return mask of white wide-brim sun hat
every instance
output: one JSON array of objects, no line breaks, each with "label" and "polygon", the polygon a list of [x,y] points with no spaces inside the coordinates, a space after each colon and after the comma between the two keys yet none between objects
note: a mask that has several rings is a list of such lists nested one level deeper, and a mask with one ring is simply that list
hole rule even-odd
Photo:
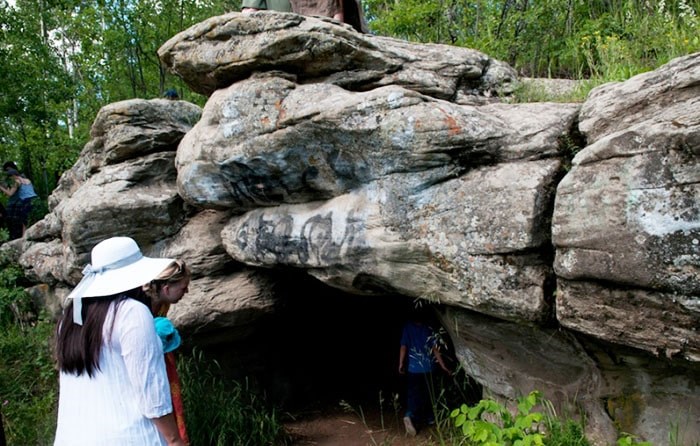
[{"label": "white wide-brim sun hat", "polygon": [[144,256],[135,241],[128,237],[114,237],[98,243],[91,251],[91,264],[86,267],[83,272],[85,281],[89,275],[93,276],[88,283],[84,283],[82,289],[79,283],[68,298],[109,296],[136,288],[148,283],[154,279],[174,261],[174,259],[162,258],[152,258]]},{"label": "white wide-brim sun hat", "polygon": [[77,324],[82,325],[82,298],[108,296],[134,289],[146,284],[153,280],[172,263],[175,259],[145,257],[134,240],[128,237],[114,237],[98,243],[91,251],[91,263],[84,268],[82,280],[66,298],[73,299],[73,321]]}]

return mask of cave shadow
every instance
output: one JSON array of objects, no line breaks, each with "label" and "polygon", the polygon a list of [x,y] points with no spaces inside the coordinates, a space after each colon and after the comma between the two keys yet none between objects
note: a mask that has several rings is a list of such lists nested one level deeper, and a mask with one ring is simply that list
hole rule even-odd
[{"label": "cave shadow", "polygon": [[[409,297],[397,295],[365,296],[349,294],[323,284],[315,279],[297,274],[292,279],[281,283],[278,294],[283,301],[275,316],[257,329],[255,334],[243,341],[219,346],[212,352],[219,362],[229,370],[228,375],[238,379],[252,379],[264,392],[269,401],[287,413],[296,414],[326,412],[343,407],[355,411],[379,410],[392,416],[404,413],[405,376],[398,373],[399,348],[403,325],[407,320],[412,308],[419,302]],[[435,317],[428,321],[443,338],[444,357],[456,373],[452,376],[436,372],[435,391],[444,407],[455,408],[464,403],[473,404],[482,397],[481,387],[458,367],[451,339]]]}]

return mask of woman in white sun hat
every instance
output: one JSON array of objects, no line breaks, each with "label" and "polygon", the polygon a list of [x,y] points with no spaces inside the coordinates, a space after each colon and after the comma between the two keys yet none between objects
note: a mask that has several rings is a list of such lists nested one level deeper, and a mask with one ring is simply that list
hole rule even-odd
[{"label": "woman in white sun hat", "polygon": [[126,237],[114,237],[96,244],[91,253],[91,262],[83,271],[84,277],[68,297],[68,302],[57,330],[56,350],[60,375],[60,388],[57,429],[54,446],[98,445],[113,446],[181,446],[186,445],[179,433],[174,415],[161,341],[156,332],[153,317],[143,285],[148,284],[172,263],[173,259],[144,257],[134,239]]}]

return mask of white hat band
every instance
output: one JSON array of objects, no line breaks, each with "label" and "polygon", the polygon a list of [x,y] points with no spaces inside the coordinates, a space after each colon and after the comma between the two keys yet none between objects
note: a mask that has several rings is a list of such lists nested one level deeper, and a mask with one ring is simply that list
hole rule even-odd
[{"label": "white hat band", "polygon": [[82,272],[84,276],[73,291],[68,295],[66,299],[74,299],[73,304],[73,322],[79,325],[83,325],[82,312],[82,300],[84,292],[90,287],[98,275],[110,270],[118,269],[132,264],[142,259],[143,255],[139,250],[131,255],[110,264],[97,268],[93,268],[91,264],[86,265]]}]

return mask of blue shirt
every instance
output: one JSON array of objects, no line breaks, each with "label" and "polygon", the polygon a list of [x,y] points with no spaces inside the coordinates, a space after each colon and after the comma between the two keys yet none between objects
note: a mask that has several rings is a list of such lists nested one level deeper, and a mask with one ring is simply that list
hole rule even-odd
[{"label": "blue shirt", "polygon": [[8,203],[14,203],[29,199],[34,198],[38,196],[35,191],[31,183],[23,184],[24,183],[19,183],[18,187],[14,194],[9,197]]},{"label": "blue shirt", "polygon": [[401,345],[407,347],[408,373],[428,373],[432,371],[435,363],[432,351],[433,347],[437,344],[437,339],[432,329],[426,325],[419,325],[413,322],[409,322],[404,327],[401,340]]},{"label": "blue shirt", "polygon": [[31,183],[27,183],[29,184],[20,184],[18,190],[17,194],[18,194],[20,200],[24,200],[37,197],[37,195]]}]

